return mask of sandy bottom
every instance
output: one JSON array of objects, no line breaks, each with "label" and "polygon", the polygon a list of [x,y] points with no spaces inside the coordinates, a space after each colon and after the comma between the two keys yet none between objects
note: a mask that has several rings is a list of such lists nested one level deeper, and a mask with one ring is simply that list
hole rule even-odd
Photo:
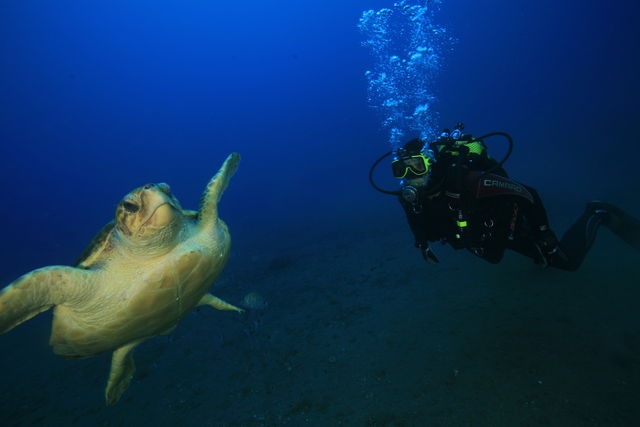
[{"label": "sandy bottom", "polygon": [[243,315],[200,308],[188,315],[171,336],[158,337],[140,346],[135,353],[137,372],[129,389],[115,407],[104,406],[103,393],[111,355],[70,362],[53,355],[47,345],[51,314],[40,316],[0,338],[0,425],[102,426],[251,425],[462,426],[638,426],[640,389],[640,257],[604,230],[580,272],[543,271],[521,256],[511,254],[498,266],[489,265],[469,254],[435,246],[444,262],[435,267],[424,262],[414,248],[408,230],[387,231],[379,223],[376,237],[370,231],[334,233],[270,251],[239,246],[213,293],[233,303],[254,306]]}]

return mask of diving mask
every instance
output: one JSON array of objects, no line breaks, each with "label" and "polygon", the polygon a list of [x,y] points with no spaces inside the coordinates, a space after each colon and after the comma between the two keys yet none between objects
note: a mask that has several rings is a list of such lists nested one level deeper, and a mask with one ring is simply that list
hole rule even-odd
[{"label": "diving mask", "polygon": [[421,154],[398,158],[391,163],[393,173],[394,177],[399,179],[406,178],[410,179],[413,178],[420,177],[428,173],[431,162],[429,158],[422,154]]}]

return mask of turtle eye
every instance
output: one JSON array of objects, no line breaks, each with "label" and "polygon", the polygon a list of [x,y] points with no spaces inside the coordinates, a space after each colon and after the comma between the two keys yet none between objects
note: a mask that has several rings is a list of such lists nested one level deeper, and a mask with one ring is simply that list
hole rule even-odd
[{"label": "turtle eye", "polygon": [[128,213],[135,213],[140,209],[139,206],[133,203],[126,201],[122,203],[124,208]]}]

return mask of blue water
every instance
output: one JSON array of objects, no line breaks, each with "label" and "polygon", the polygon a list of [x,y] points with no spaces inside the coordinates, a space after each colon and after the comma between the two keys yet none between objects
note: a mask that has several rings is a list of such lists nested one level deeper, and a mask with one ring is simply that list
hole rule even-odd
[{"label": "blue water", "polygon": [[[390,7],[391,0],[261,1],[113,1],[109,2],[6,0],[0,5],[0,218],[3,245],[0,275],[3,287],[21,274],[43,265],[72,264],[96,231],[112,218],[115,205],[131,189],[148,182],[168,182],[185,208],[196,209],[204,186],[230,152],[240,152],[243,160],[220,205],[220,215],[229,224],[234,240],[231,269],[252,269],[248,257],[271,257],[270,246],[306,250],[349,234],[360,240],[392,230],[408,231],[404,216],[393,198],[378,194],[368,185],[367,174],[372,161],[390,149],[388,129],[382,126],[383,115],[368,103],[366,71],[375,67],[375,59],[364,46],[357,25],[363,11]],[[432,19],[457,41],[441,52],[441,66],[432,81],[434,127],[449,127],[461,120],[474,135],[503,130],[514,137],[516,150],[506,166],[511,176],[539,189],[559,234],[592,198],[606,199],[640,213],[637,123],[640,116],[640,61],[637,54],[640,9],[633,2],[561,1],[544,0],[525,2],[445,0]],[[93,405],[99,408],[107,361],[98,366]],[[498,140],[491,142],[490,153],[500,158],[506,147]],[[395,185],[384,164],[378,179],[388,187]],[[305,411],[313,425],[331,425],[325,420]],[[413,242],[407,231],[405,244],[410,255]],[[48,352],[45,342],[34,348],[33,352]],[[346,424],[356,425],[355,418],[343,417]],[[48,327],[44,320],[36,319],[43,331]]]}]

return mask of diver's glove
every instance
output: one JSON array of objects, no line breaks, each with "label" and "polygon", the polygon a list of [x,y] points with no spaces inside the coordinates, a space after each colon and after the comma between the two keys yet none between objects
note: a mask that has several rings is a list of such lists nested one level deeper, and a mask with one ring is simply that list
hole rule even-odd
[{"label": "diver's glove", "polygon": [[422,256],[425,260],[426,261],[432,264],[437,264],[439,263],[439,259],[431,249],[427,243],[426,247],[425,245],[420,245],[419,248],[421,252]]}]

